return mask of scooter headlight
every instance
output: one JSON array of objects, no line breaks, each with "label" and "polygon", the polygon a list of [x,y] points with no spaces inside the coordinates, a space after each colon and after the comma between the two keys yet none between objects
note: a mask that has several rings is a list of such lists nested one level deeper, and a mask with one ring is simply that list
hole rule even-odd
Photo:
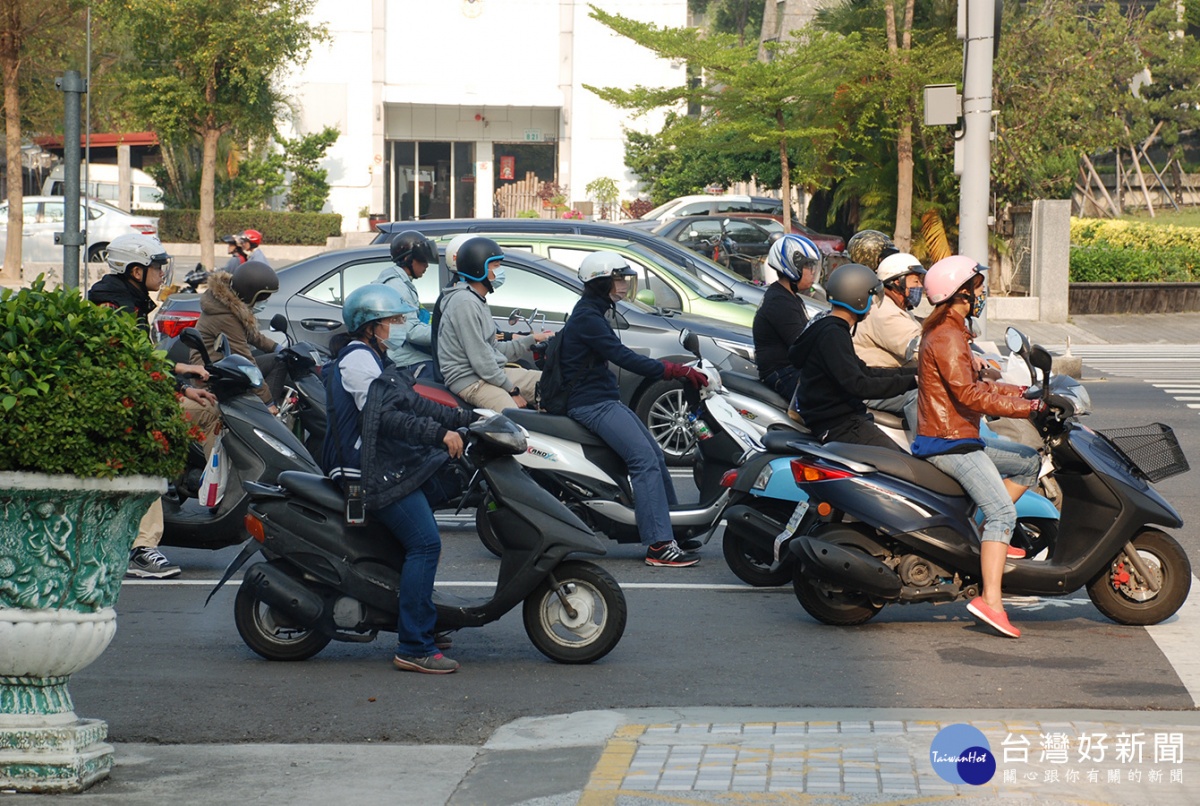
[{"label": "scooter headlight", "polygon": [[257,427],[253,429],[256,436],[280,454],[290,459],[299,459],[299,455],[284,443]]}]

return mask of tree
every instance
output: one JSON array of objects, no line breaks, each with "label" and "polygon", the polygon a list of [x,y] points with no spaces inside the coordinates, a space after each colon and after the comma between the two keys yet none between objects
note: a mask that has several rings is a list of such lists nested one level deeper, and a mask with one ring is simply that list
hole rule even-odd
[{"label": "tree", "polygon": [[300,212],[321,212],[327,200],[330,188],[327,179],[327,170],[319,167],[319,163],[340,135],[338,128],[326,126],[321,132],[314,133],[291,140],[283,140],[284,152],[284,168],[293,174],[286,201],[289,210]]},{"label": "tree", "polygon": [[131,113],[165,140],[188,132],[201,140],[200,205],[198,228],[202,262],[213,266],[215,234],[214,200],[218,143],[222,135],[235,130],[242,139],[271,137],[285,101],[278,83],[283,72],[305,62],[313,45],[328,38],[324,27],[308,21],[316,0],[106,0],[106,18],[126,31],[130,45],[127,64],[130,80],[126,100]]},{"label": "tree", "polygon": [[[725,137],[745,154],[772,148],[778,160],[783,198],[790,199],[792,181],[819,182],[826,154],[831,150],[836,131],[832,124],[823,124],[835,88],[843,50],[855,45],[855,37],[816,33],[784,43],[765,43],[768,60],[759,60],[759,43],[739,46],[733,35],[705,32],[694,29],[660,27],[611,14],[592,6],[589,16],[665,59],[688,62],[690,68],[702,70],[705,81],[674,87],[647,88],[585,87],[610,103],[640,113],[660,108],[677,108],[690,103],[703,109],[697,123],[715,137]],[[790,227],[791,204],[784,204],[784,227]],[[800,162],[792,160],[793,147],[799,147]]]},{"label": "tree", "polygon": [[[23,134],[22,97],[28,93],[23,93],[23,70],[29,60],[59,52],[54,42],[62,38],[63,29],[77,19],[83,3],[76,0],[0,0],[0,73],[4,86],[4,109],[7,170],[8,233],[20,233],[23,228],[23,189],[21,147]],[[22,238],[10,236],[7,240],[3,264],[19,274],[21,264]]]}]

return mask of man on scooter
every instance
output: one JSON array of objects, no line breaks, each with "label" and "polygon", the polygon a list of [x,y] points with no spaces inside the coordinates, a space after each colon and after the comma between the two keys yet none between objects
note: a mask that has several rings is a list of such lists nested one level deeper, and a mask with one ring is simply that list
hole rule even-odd
[{"label": "man on scooter", "polygon": [[800,371],[788,360],[788,350],[801,334],[808,322],[808,315],[801,295],[811,288],[819,272],[821,253],[813,242],[803,236],[788,234],[776,241],[769,250],[766,264],[778,274],[778,280],[769,286],[753,321],[753,335],[760,380],[786,399],[790,399],[795,390]]},{"label": "man on scooter", "polygon": [[831,303],[831,310],[812,321],[789,351],[789,357],[801,372],[792,404],[813,434],[823,443],[839,441],[902,449],[876,426],[863,401],[867,399],[892,397],[916,388],[916,367],[880,368],[868,367],[855,353],[852,340],[854,330],[883,294],[882,284],[874,272],[864,265],[851,263],[840,266],[832,272],[825,286],[827,300]]},{"label": "man on scooter", "polygon": [[403,337],[406,317],[417,312],[394,287],[369,283],[349,293],[343,306],[343,320],[351,339],[324,372],[329,410],[329,429],[321,465],[347,494],[347,518],[356,518],[359,511],[385,525],[403,547],[406,555],[399,581],[397,633],[398,641],[393,663],[398,670],[445,675],[458,670],[460,664],[440,653],[450,642],[434,633],[437,616],[432,596],[441,543],[432,507],[461,492],[461,484],[446,462],[463,454],[464,443],[456,430],[474,420],[473,412],[432,403],[413,391],[413,375],[394,366],[386,355]]},{"label": "man on scooter", "polygon": [[675,542],[670,521],[670,506],[678,503],[662,449],[639,417],[621,401],[617,379],[607,366],[609,362],[651,379],[684,379],[697,388],[708,385],[707,377],[696,369],[669,361],[659,361],[638,354],[623,345],[605,316],[618,301],[634,293],[636,272],[621,255],[608,251],[597,251],[582,259],[577,275],[584,284],[584,292],[561,331],[561,374],[567,386],[567,415],[603,439],[625,461],[634,491],[634,508],[642,544],[646,546],[646,565],[682,568],[698,564],[699,556],[683,549]]}]

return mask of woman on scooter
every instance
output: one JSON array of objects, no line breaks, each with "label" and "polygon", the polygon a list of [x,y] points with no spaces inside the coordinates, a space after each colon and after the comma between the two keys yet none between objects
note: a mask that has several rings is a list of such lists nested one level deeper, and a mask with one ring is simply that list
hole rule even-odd
[{"label": "woman on scooter", "polygon": [[957,481],[982,511],[984,519],[980,556],[983,593],[968,604],[968,611],[1002,635],[1016,639],[1021,632],[1009,622],[1002,604],[1001,582],[1006,557],[1024,557],[1024,551],[1009,548],[1016,522],[1015,501],[1037,481],[1040,462],[1036,450],[1005,440],[982,440],[979,427],[980,416],[1028,417],[1044,408],[1042,400],[1024,400],[1022,386],[980,381],[969,345],[972,335],[967,321],[982,314],[987,295],[985,268],[966,256],[952,256],[935,263],[925,276],[925,292],[935,308],[923,324],[918,363],[918,427],[911,451]]},{"label": "woman on scooter", "polygon": [[463,440],[456,430],[472,422],[474,413],[429,402],[413,391],[413,375],[394,366],[386,354],[401,345],[406,317],[417,311],[396,288],[380,284],[367,284],[349,293],[343,307],[343,320],[351,338],[324,372],[329,410],[329,434],[324,446],[323,467],[346,490],[348,523],[365,507],[365,515],[384,524],[406,551],[399,582],[396,669],[432,674],[451,674],[460,665],[438,650],[450,645],[442,636],[435,637],[436,613],[432,594],[441,545],[432,507],[461,492],[461,485],[446,463],[463,455]]},{"label": "woman on scooter", "polygon": [[670,505],[678,503],[662,450],[644,423],[621,401],[617,379],[607,366],[610,361],[632,372],[651,378],[684,379],[697,388],[708,385],[707,376],[691,367],[638,354],[623,345],[605,316],[618,301],[630,294],[636,273],[621,255],[608,251],[597,251],[582,259],[577,275],[584,284],[583,294],[558,336],[561,342],[561,374],[567,386],[567,415],[603,439],[625,461],[635,493],[634,508],[642,543],[646,546],[645,564],[653,566],[684,567],[696,565],[700,557],[683,549],[675,542],[670,521]]}]

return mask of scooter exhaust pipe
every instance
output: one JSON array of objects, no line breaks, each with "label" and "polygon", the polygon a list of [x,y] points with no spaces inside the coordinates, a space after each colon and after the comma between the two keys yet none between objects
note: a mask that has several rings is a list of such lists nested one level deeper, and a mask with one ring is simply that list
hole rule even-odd
[{"label": "scooter exhaust pipe", "polygon": [[726,522],[726,533],[734,535],[762,551],[764,557],[773,557],[776,538],[784,528],[784,524],[780,523],[749,506],[737,505],[727,509],[724,515]]},{"label": "scooter exhaust pipe", "polygon": [[898,599],[902,588],[902,581],[893,570],[875,558],[861,551],[847,548],[803,535],[792,541],[790,549],[802,565],[804,573],[820,579],[842,585],[849,589],[888,599]]},{"label": "scooter exhaust pipe", "polygon": [[258,599],[300,626],[315,627],[320,624],[324,617],[325,605],[323,599],[315,592],[306,587],[303,583],[285,574],[282,570],[267,563],[259,563],[252,566],[246,573],[242,585],[252,587]]}]

